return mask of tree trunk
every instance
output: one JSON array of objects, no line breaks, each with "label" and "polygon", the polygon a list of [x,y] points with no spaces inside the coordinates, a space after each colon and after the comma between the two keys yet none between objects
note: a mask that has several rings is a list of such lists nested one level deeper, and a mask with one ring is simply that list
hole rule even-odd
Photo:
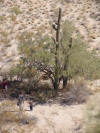
[{"label": "tree trunk", "polygon": [[67,85],[68,81],[68,77],[63,77],[63,90]]},{"label": "tree trunk", "polygon": [[57,89],[58,91],[59,85],[59,83],[58,76],[55,80],[54,84],[53,84],[55,92]]},{"label": "tree trunk", "polygon": [[56,96],[58,91],[59,85],[58,79],[54,82],[53,87],[54,85],[54,95]]}]

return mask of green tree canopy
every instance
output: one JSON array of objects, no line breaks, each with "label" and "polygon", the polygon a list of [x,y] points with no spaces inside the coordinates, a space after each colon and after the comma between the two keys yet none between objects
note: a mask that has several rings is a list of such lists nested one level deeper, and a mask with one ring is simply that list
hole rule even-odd
[{"label": "green tree canopy", "polygon": [[[71,23],[66,21],[62,26],[62,30],[60,33],[59,49],[56,51],[56,43],[55,37],[50,38],[49,36],[42,37],[42,35],[36,36],[34,41],[33,42],[31,38],[29,38],[22,43],[21,44],[20,48],[21,54],[21,62],[23,62],[25,71],[24,69],[25,74],[27,69],[31,70],[35,69],[36,71],[43,72],[51,79],[52,83],[56,82],[55,81],[55,77],[56,75],[55,70],[56,64],[55,59],[56,55],[58,59],[58,73],[59,83],[60,85],[60,80],[63,80],[63,78],[66,78],[66,84],[69,79],[74,78],[78,76],[81,76],[90,79],[95,79],[100,77],[100,58],[94,53],[88,49],[88,44],[82,40],[81,39],[80,35],[76,35],[78,36],[74,37],[75,32],[75,28],[73,27]],[[34,76],[31,71],[28,71],[28,75],[30,72],[31,77]]]}]

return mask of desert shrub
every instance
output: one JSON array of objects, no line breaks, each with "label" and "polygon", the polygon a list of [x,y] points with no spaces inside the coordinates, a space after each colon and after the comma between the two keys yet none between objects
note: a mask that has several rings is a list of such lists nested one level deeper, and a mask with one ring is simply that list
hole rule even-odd
[{"label": "desert shrub", "polygon": [[8,32],[5,30],[6,31],[1,31],[0,33],[3,37],[7,37],[8,36]]},{"label": "desert shrub", "polygon": [[100,2],[100,0],[95,0],[96,2]]},{"label": "desert shrub", "polygon": [[5,0],[0,0],[0,3],[3,3],[4,1]]},{"label": "desert shrub", "polygon": [[17,15],[21,13],[20,8],[16,6],[17,7],[13,7],[12,9],[12,13],[13,12]]},{"label": "desert shrub", "polygon": [[99,93],[97,94],[96,94],[89,99],[86,110],[85,117],[85,127],[84,130],[85,128],[85,133],[100,133],[100,93]]},{"label": "desert shrub", "polygon": [[51,88],[49,83],[44,83],[46,84],[41,84],[40,89],[42,86],[42,89],[47,97],[49,97],[51,92],[54,90]]},{"label": "desert shrub", "polygon": [[[39,83],[36,90],[33,92],[34,100],[38,101],[39,102],[48,102],[46,101],[53,97],[53,90],[48,83],[43,83],[45,84]],[[32,92],[31,93],[32,95]]]},{"label": "desert shrub", "polygon": [[16,20],[16,16],[12,14],[11,17],[10,15],[11,20],[15,22]]},{"label": "desert shrub", "polygon": [[4,16],[0,16],[0,21],[4,21],[6,18]]},{"label": "desert shrub", "polygon": [[79,80],[79,77],[76,81],[75,79],[73,83],[70,83],[69,88],[68,87],[69,91],[67,92],[67,96],[65,97],[67,97],[66,101],[69,101],[71,103],[80,103],[78,104],[85,102],[86,102],[86,101],[88,98],[90,94],[92,94],[90,90],[87,88],[87,84],[85,80],[80,78]]}]

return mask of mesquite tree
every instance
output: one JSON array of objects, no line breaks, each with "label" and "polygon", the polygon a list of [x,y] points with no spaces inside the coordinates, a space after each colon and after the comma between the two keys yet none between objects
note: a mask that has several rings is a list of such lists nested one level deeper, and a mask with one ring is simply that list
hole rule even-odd
[{"label": "mesquite tree", "polygon": [[[57,22],[54,24],[52,26],[55,32],[55,36],[51,37],[48,36],[42,37],[42,35],[38,34],[37,35],[35,38],[35,40],[32,40],[32,36],[29,36],[29,38],[22,38],[23,41],[20,46],[21,54],[22,55],[21,60],[24,66],[23,74],[26,75],[28,74],[25,74],[27,71],[25,70],[32,70],[28,72],[28,73],[31,78],[35,76],[34,75],[33,71],[34,69],[39,72],[40,75],[41,72],[46,74],[45,75],[51,80],[55,91],[57,92],[58,88],[59,90],[60,81],[63,81],[63,88],[66,87],[68,80],[72,78],[76,78],[78,76],[83,76],[87,78],[89,78],[94,77],[94,73],[95,73],[95,78],[99,78],[100,76],[100,60],[98,56],[94,56],[96,55],[88,50],[87,49],[87,44],[80,39],[82,38],[78,35],[75,34],[75,29],[74,28],[70,22],[66,21],[65,23],[61,23],[61,9],[59,9],[59,12]],[[28,78],[28,76],[23,76],[26,78]],[[31,71],[32,71],[32,75],[31,72]]]}]

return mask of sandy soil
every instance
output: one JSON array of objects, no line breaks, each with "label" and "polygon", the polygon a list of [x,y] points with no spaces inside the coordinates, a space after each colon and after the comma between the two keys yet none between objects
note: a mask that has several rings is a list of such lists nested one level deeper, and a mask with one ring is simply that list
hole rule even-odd
[{"label": "sandy soil", "polygon": [[[23,109],[25,114],[29,116],[27,117],[33,121],[33,123],[31,127],[31,131],[30,133],[63,133],[81,133],[82,129],[83,113],[85,109],[85,104],[75,105],[69,105],[71,106],[65,105],[65,106],[57,104],[37,104],[37,105],[33,107],[33,111],[30,111],[29,108],[28,102],[24,102],[24,104]],[[16,125],[16,127],[14,124],[10,124],[10,126],[8,126],[9,124],[9,122],[7,126],[6,124],[6,128],[9,127],[11,127],[12,130],[10,131],[14,131],[11,133],[21,133],[17,131],[15,127],[20,128],[18,129],[23,128],[26,132],[30,126],[25,124],[20,127],[20,125]],[[7,108],[3,109],[6,111],[9,109],[10,112],[11,110],[13,114],[14,113],[17,111],[18,111],[18,107],[16,106],[15,109],[10,106],[12,104],[9,104]],[[16,100],[13,102],[16,104]],[[4,102],[3,100],[1,103]],[[12,102],[11,100],[10,102]],[[14,110],[15,112],[13,112]]]}]

